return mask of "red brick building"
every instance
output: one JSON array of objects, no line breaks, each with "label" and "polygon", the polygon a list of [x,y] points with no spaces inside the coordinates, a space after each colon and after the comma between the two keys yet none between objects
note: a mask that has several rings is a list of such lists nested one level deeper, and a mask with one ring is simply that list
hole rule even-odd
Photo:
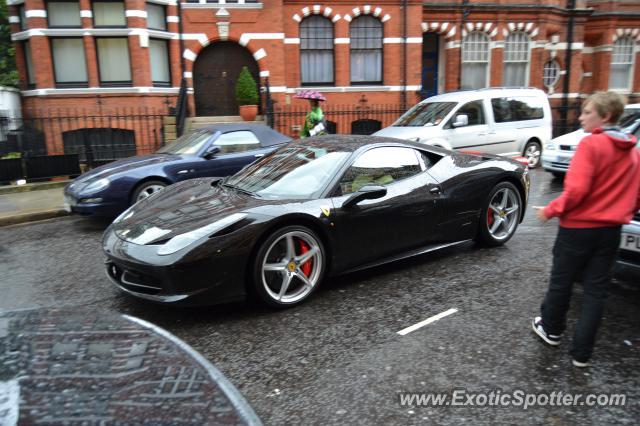
[{"label": "red brick building", "polygon": [[[328,104],[357,105],[364,95],[369,105],[382,104],[409,106],[426,96],[467,87],[508,86],[533,86],[547,90],[553,106],[567,99],[573,102],[596,90],[617,89],[633,101],[640,99],[640,69],[637,65],[640,48],[640,2],[630,0],[454,1],[381,0],[377,2],[341,1],[311,2],[300,0],[189,0],[178,3],[174,0],[8,0],[25,108],[43,109],[78,107],[100,112],[112,108],[153,107],[161,109],[176,103],[182,76],[186,79],[190,116],[237,116],[233,87],[241,66],[248,66],[261,85],[268,85],[271,97],[281,109],[289,105],[304,107],[305,103],[292,97],[302,87],[316,87],[328,97]],[[63,148],[58,135],[56,143],[46,142],[56,152]]]}]

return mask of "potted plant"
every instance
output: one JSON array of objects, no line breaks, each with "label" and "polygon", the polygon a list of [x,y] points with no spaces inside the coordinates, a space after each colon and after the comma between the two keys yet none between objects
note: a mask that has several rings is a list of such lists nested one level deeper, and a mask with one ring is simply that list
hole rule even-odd
[{"label": "potted plant", "polygon": [[246,121],[254,121],[257,114],[259,97],[255,81],[251,74],[246,66],[244,66],[239,75],[236,84],[235,90],[236,100],[240,110],[241,117]]}]

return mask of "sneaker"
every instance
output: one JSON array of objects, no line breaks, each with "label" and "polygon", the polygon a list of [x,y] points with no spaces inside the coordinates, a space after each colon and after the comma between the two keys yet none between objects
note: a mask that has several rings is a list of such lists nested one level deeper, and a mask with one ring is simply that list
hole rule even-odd
[{"label": "sneaker", "polygon": [[585,368],[590,366],[590,364],[588,361],[584,362],[581,362],[577,360],[574,358],[572,358],[572,364],[577,367],[581,368]]},{"label": "sneaker", "polygon": [[554,346],[559,346],[560,342],[561,335],[552,335],[547,333],[544,329],[542,323],[542,317],[535,317],[532,321],[532,328],[535,333],[544,341],[548,344]]}]

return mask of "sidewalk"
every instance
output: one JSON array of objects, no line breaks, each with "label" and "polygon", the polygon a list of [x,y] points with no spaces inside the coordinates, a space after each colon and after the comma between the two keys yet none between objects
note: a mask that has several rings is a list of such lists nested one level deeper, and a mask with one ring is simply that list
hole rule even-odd
[{"label": "sidewalk", "polygon": [[[63,207],[63,186],[50,187],[53,185],[39,184],[32,184],[32,187],[28,188],[17,187],[13,188],[1,187],[0,196],[0,227],[10,225],[52,218],[68,214]],[[10,191],[21,191],[19,192],[8,192]]]}]

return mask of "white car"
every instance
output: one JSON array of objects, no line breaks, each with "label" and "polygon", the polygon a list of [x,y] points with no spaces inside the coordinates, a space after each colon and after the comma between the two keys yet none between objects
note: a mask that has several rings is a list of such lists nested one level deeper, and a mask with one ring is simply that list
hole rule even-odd
[{"label": "white car", "polygon": [[487,88],[475,90],[466,90],[446,93],[428,98],[417,104],[404,114],[392,125],[378,131],[373,135],[400,138],[453,150],[465,150],[514,157],[525,156],[530,168],[538,167],[543,146],[551,140],[552,128],[551,124],[552,120],[550,107],[546,94],[539,89],[527,88]]},{"label": "white car", "polygon": [[[551,172],[554,176],[559,177],[563,176],[567,171],[570,162],[580,141],[588,134],[581,129],[575,131],[555,138],[549,143],[544,146],[542,157],[542,167],[547,171]],[[640,137],[640,104],[630,104],[625,107],[625,111],[619,121],[623,130]]]}]

